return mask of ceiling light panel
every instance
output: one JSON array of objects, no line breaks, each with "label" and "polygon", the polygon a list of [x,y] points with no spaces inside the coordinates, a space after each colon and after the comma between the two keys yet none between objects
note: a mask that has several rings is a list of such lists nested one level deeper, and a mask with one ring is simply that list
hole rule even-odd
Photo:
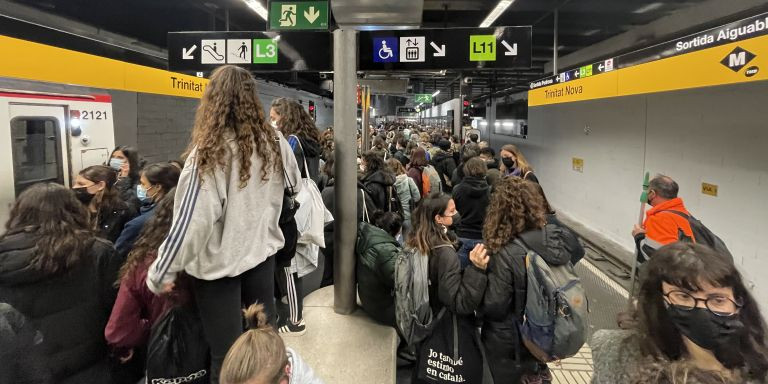
[{"label": "ceiling light panel", "polygon": [[496,7],[494,8],[480,25],[481,28],[490,27],[502,13],[503,14],[506,9],[516,0],[500,0]]}]

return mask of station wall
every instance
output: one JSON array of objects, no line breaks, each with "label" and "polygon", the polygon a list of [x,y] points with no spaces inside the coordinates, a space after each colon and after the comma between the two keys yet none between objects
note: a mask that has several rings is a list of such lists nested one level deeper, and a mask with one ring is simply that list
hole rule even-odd
[{"label": "station wall", "polygon": [[[199,99],[164,95],[93,88],[62,84],[4,78],[0,78],[0,88],[42,92],[85,94],[110,94],[112,98],[116,144],[136,146],[144,159],[149,163],[177,159],[186,148],[193,125],[195,110],[199,102]],[[287,97],[302,100],[306,109],[309,100],[315,101],[318,128],[323,129],[333,124],[333,105],[332,100],[309,93],[282,86],[278,84],[259,81],[259,94],[267,119],[272,100],[279,97]]]},{"label": "station wall", "polygon": [[[690,211],[726,242],[748,280],[752,283],[759,302],[768,303],[768,280],[759,274],[768,269],[768,248],[762,246],[762,238],[768,231],[768,159],[766,153],[768,134],[766,127],[768,96],[768,81],[742,84],[532,107],[529,112],[529,132],[527,140],[493,134],[491,145],[497,149],[505,143],[516,143],[531,162],[552,204],[558,210],[631,251],[635,249],[630,232],[639,215],[639,199],[643,172],[667,174],[680,184],[680,194]],[[702,193],[702,182],[718,185],[718,196],[714,197]],[[583,172],[573,170],[573,158],[583,159]]]}]

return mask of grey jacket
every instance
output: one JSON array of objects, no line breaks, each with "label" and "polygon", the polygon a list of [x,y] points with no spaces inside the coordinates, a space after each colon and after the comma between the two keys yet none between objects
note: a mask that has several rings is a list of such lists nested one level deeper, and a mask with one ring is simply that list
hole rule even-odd
[{"label": "grey jacket", "polygon": [[418,188],[413,180],[405,174],[396,176],[395,187],[398,197],[403,208],[404,217],[403,218],[406,227],[410,228],[411,214],[416,205],[419,201],[421,197]]},{"label": "grey jacket", "polygon": [[313,370],[300,356],[300,355],[290,348],[286,348],[291,368],[291,374],[289,384],[325,384],[320,378],[316,377]]},{"label": "grey jacket", "polygon": [[[238,276],[262,263],[284,246],[284,238],[278,222],[282,206],[285,178],[282,172],[269,174],[267,181],[261,178],[262,162],[255,150],[251,157],[251,177],[244,189],[240,188],[239,171],[240,165],[236,155],[239,150],[234,138],[228,141],[229,147],[229,165],[225,170],[217,166],[213,171],[200,176],[197,165],[195,148],[187,159],[176,189],[173,223],[170,232],[158,250],[158,256],[149,269],[147,283],[152,292],[159,293],[164,283],[174,282],[177,273],[183,271],[197,279],[210,280]],[[300,172],[291,148],[283,136],[278,132],[282,160],[288,177],[297,194],[302,186]]]}]

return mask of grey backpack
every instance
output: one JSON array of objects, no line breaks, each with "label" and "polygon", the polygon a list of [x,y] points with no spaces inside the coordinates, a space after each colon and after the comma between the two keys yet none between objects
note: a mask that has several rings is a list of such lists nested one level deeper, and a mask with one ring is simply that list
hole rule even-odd
[{"label": "grey backpack", "polygon": [[[563,265],[550,265],[539,255],[530,249],[518,238],[513,242],[526,251],[525,264],[527,285],[524,308],[519,308],[518,313],[523,312],[523,317],[520,326],[521,339],[528,350],[540,361],[547,362],[564,359],[575,355],[584,344],[587,337],[587,298],[583,287],[570,262]],[[524,306],[520,302],[515,305]]]},{"label": "grey backpack", "polygon": [[[429,256],[412,249],[403,248],[399,252],[396,259],[394,275],[396,325],[399,332],[406,342],[408,346],[412,346],[428,337],[431,333],[437,319],[443,317],[444,309],[434,318],[429,301],[429,281],[428,262]],[[432,248],[450,247],[446,244]]]}]

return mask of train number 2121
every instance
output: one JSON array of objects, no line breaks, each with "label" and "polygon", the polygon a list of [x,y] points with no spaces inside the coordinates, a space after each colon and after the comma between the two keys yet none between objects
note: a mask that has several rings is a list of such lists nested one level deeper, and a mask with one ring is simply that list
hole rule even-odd
[{"label": "train number 2121", "polygon": [[108,119],[106,111],[87,111],[83,110],[82,112],[81,110],[81,119],[85,120],[89,119],[90,120],[106,120]]}]

